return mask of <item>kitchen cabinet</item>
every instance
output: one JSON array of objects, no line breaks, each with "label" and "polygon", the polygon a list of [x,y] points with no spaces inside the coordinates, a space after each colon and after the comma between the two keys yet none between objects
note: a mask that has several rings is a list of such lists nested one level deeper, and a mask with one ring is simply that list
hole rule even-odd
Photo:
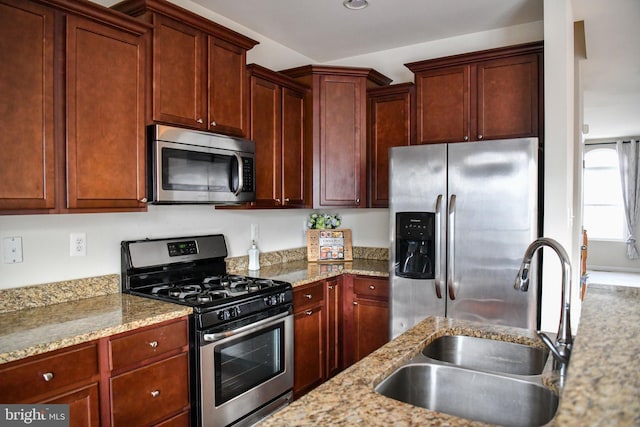
[{"label": "kitchen cabinet", "polygon": [[339,276],[324,280],[324,284],[326,300],[327,324],[327,347],[326,354],[327,367],[326,370],[328,379],[332,377],[341,371],[343,367],[343,356],[342,352],[343,336],[342,289],[342,277]]},{"label": "kitchen cabinet", "polygon": [[294,330],[294,385],[293,390],[294,400],[322,383],[326,378],[325,356],[326,330],[326,312],[324,294],[324,281],[319,281],[293,288]]},{"label": "kitchen cabinet", "polygon": [[345,289],[344,310],[345,315],[344,350],[344,364],[345,368],[360,360],[389,341],[389,278],[345,274],[343,277]]},{"label": "kitchen cabinet", "polygon": [[405,64],[415,74],[417,143],[438,143],[539,136],[543,135],[542,128],[543,117],[542,86],[543,47],[542,42],[537,42]]},{"label": "kitchen cabinet", "polygon": [[99,401],[99,382],[100,378],[98,348],[97,340],[5,364],[0,367],[0,401],[6,404],[15,403],[41,403],[69,404],[70,425],[79,427],[100,425]]},{"label": "kitchen cabinet", "polygon": [[413,83],[402,83],[367,90],[368,156],[368,169],[369,206],[374,208],[383,207],[388,207],[389,199],[389,158],[388,151],[390,147],[411,145],[415,137],[414,125],[415,121],[414,105],[415,87]]},{"label": "kitchen cabinet", "polygon": [[189,419],[189,387],[188,326],[186,317],[156,325],[113,336],[105,343],[108,363],[108,368],[110,372],[108,382],[102,383],[104,394],[111,399],[103,398],[104,407],[111,409],[103,415],[103,424],[117,426],[146,425],[166,422],[172,425],[178,425]]},{"label": "kitchen cabinet", "polygon": [[250,206],[258,208],[305,207],[309,198],[307,185],[309,181],[305,159],[307,152],[304,142],[304,96],[309,89],[286,76],[255,64],[250,64],[247,68],[249,79],[249,138],[256,143],[256,200]]},{"label": "kitchen cabinet", "polygon": [[117,10],[140,18],[154,26],[151,51],[152,65],[152,77],[148,92],[152,95],[149,122],[157,122],[244,137],[246,133],[247,120],[246,113],[247,85],[245,77],[246,52],[258,42],[163,0],[126,0],[111,7]]},{"label": "kitchen cabinet", "polygon": [[145,209],[145,138],[143,122],[144,115],[145,25],[97,5],[72,2],[16,2],[12,0],[1,0],[0,5],[0,43],[7,44],[0,49],[0,61],[9,65],[0,77],[4,108],[2,116],[3,128],[8,137],[3,139],[0,158],[0,210],[9,213],[101,212]]},{"label": "kitchen cabinet", "polygon": [[372,69],[310,65],[286,70],[281,72],[310,87],[311,90],[305,99],[305,138],[310,146],[310,156],[313,208],[336,207],[367,207],[366,168],[367,157],[366,138],[366,90],[370,88],[388,85],[391,80]]}]

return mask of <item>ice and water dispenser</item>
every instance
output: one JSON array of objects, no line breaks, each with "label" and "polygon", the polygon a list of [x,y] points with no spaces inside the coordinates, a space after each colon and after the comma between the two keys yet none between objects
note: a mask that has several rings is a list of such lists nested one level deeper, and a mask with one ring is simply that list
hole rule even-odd
[{"label": "ice and water dispenser", "polygon": [[417,279],[434,279],[435,265],[435,214],[430,212],[396,212],[395,246],[395,276]]}]

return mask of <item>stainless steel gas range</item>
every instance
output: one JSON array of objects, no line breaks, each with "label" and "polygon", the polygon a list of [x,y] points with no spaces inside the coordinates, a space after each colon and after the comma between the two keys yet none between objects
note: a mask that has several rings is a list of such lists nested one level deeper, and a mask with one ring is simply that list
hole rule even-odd
[{"label": "stainless steel gas range", "polygon": [[290,283],[267,279],[227,274],[225,259],[227,255],[226,243],[223,234],[190,237],[148,240],[126,241],[121,243],[122,267],[122,292],[193,307],[193,313],[190,317],[190,370],[192,426],[204,426],[250,425],[291,402],[293,382],[293,336],[292,287]]}]

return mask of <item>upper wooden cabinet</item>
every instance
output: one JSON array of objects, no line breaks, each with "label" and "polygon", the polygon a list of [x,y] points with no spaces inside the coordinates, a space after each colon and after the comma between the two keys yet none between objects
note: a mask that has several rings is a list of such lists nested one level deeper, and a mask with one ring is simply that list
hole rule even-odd
[{"label": "upper wooden cabinet", "polygon": [[542,89],[543,43],[532,43],[405,64],[415,75],[416,93],[417,143],[432,143],[455,142],[537,136],[542,135]]},{"label": "upper wooden cabinet", "polygon": [[249,78],[249,138],[256,143],[256,201],[250,205],[257,208],[301,207],[306,206],[309,196],[305,193],[309,190],[305,184],[309,181],[306,173],[305,162],[306,151],[304,144],[304,96],[309,89],[284,75],[254,64],[247,67]]},{"label": "upper wooden cabinet", "polygon": [[151,116],[147,120],[238,136],[245,136],[247,123],[246,112],[247,89],[245,75],[246,51],[255,46],[258,42],[201,17],[196,14],[162,0],[126,0],[112,7],[117,10],[140,18],[153,25],[152,51],[153,73],[151,88],[152,100]]},{"label": "upper wooden cabinet", "polygon": [[366,103],[366,92],[368,88],[377,87],[390,84],[390,80],[373,69],[320,66],[310,65],[282,71],[281,72],[310,87],[311,91],[305,101],[305,139],[311,143],[312,158],[309,162],[312,166],[312,178],[313,208],[334,207],[367,207],[366,168],[366,132],[367,126]]},{"label": "upper wooden cabinet", "polygon": [[5,213],[39,213],[144,210],[145,180],[144,88],[145,84],[145,38],[149,26],[92,3],[0,0],[0,61],[7,66],[0,67],[0,92],[4,95],[0,101],[1,121],[4,135],[0,142],[0,212]]},{"label": "upper wooden cabinet", "polygon": [[404,83],[367,90],[368,102],[367,106],[368,118],[368,167],[369,207],[388,207],[389,199],[389,157],[388,152],[390,147],[411,145],[415,137],[414,101],[415,91],[413,83]]}]

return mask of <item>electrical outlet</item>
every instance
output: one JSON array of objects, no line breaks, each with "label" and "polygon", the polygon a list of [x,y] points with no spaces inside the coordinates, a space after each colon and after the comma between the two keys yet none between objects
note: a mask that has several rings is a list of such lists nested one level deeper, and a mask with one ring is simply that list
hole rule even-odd
[{"label": "electrical outlet", "polygon": [[86,233],[70,233],[70,256],[86,256],[87,252],[87,246]]},{"label": "electrical outlet", "polygon": [[19,235],[15,237],[7,237],[3,239],[3,259],[5,264],[21,263],[23,262],[22,243],[22,239]]}]

